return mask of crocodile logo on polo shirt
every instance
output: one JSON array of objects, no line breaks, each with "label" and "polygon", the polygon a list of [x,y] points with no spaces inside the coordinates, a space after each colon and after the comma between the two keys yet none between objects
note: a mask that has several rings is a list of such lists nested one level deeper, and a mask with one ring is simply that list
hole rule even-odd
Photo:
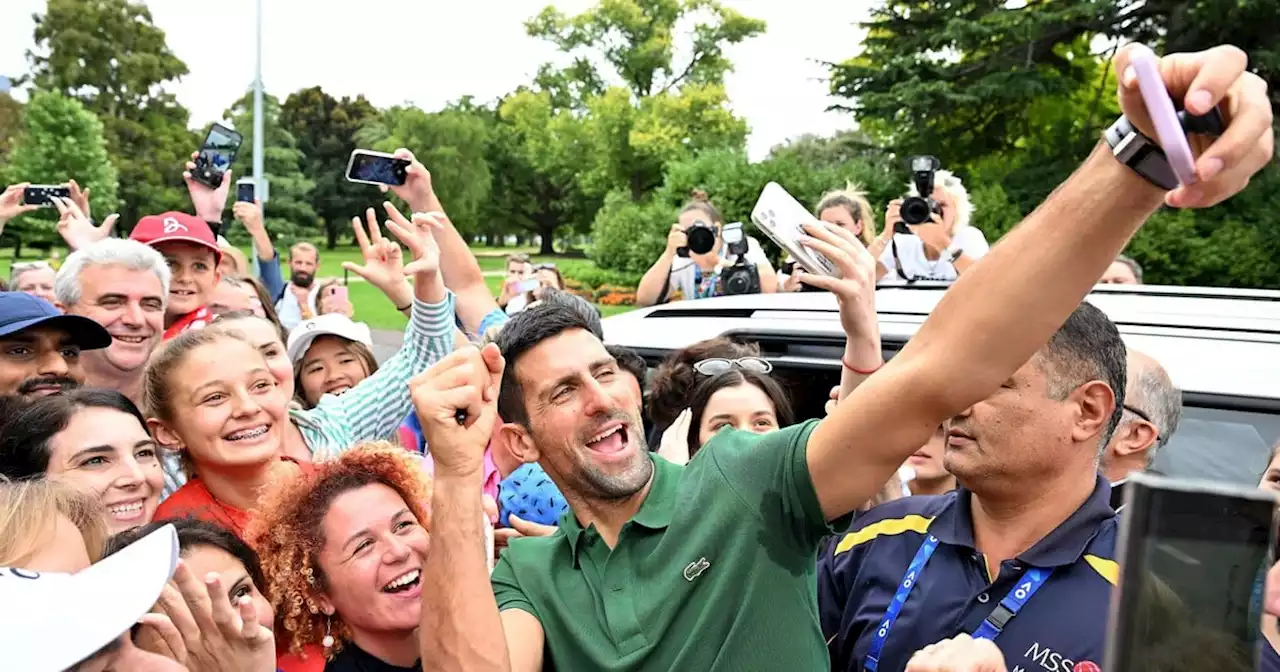
[{"label": "crocodile logo on polo shirt", "polygon": [[704,556],[695,561],[690,563],[683,569],[683,575],[686,581],[692,582],[710,567],[710,563]]}]

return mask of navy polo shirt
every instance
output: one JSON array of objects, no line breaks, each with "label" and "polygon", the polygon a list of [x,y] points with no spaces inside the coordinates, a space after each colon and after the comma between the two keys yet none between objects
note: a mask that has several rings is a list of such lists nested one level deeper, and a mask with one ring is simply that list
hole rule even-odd
[{"label": "navy polo shirt", "polygon": [[1103,663],[1109,598],[1118,573],[1114,557],[1118,519],[1110,505],[1110,486],[1100,475],[1089,499],[1061,525],[1025,553],[1001,565],[999,576],[989,577],[983,556],[975,550],[969,492],[962,488],[942,496],[911,497],[883,504],[860,516],[848,533],[836,541],[820,558],[818,582],[820,617],[835,670],[861,671],[876,630],[928,531],[940,542],[890,630],[880,657],[880,671],[903,670],[911,656],[925,646],[962,633],[973,633],[1031,566],[1054,571],[995,641],[1005,657],[1010,672],[1071,672],[1077,662]]}]

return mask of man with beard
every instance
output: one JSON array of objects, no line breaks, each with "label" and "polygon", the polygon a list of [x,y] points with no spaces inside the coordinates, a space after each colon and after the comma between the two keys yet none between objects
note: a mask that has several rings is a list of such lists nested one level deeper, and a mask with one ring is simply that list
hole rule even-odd
[{"label": "man with beard", "polygon": [[300,242],[291,247],[289,264],[291,277],[281,296],[277,297],[276,309],[281,323],[287,330],[291,330],[303,321],[318,315],[318,294],[319,286],[314,282],[319,260],[319,252],[315,246],[306,242]]},{"label": "man with beard", "polygon": [[68,314],[89,318],[101,325],[113,337],[110,346],[83,354],[86,385],[119,391],[141,408],[144,370],[149,357],[163,335],[165,310],[171,277],[170,268],[161,253],[151,247],[135,241],[108,238],[73,252],[60,269],[55,282],[55,293]]},{"label": "man with beard", "polygon": [[106,348],[112,343],[111,335],[98,323],[84,317],[62,314],[53,305],[42,299],[21,292],[2,292],[0,296],[0,395],[40,396],[56,394],[80,387],[85,382],[85,372],[80,356],[82,351]]},{"label": "man with beard", "polygon": [[[1274,140],[1265,82],[1244,70],[1248,61],[1239,49],[1222,47],[1199,53],[1166,55],[1160,65],[1172,94],[1198,115],[1219,104],[1232,112],[1228,132],[1211,144],[1197,140],[1199,183],[1167,190],[1118,160],[1109,144],[1100,144],[1075,174],[952,286],[917,333],[883,369],[845,354],[845,367],[867,376],[829,417],[762,435],[739,431],[720,432],[683,468],[650,454],[644,447],[636,388],[594,335],[566,309],[545,303],[517,314],[503,328],[496,348],[458,350],[410,383],[434,461],[431,552],[421,572],[421,644],[433,669],[498,670],[732,670],[827,670],[831,664],[817,611],[815,558],[823,538],[875,493],[942,423],[989,398],[1033,393],[1015,374],[1053,337],[1142,223],[1161,206],[1209,207],[1240,191],[1270,159]],[[506,420],[498,438],[525,461],[538,461],[571,505],[554,536],[513,540],[492,574],[493,601],[488,600],[481,491],[484,451],[496,416]],[[1106,383],[1088,384],[1088,399],[1070,401],[1090,414],[1056,413],[1079,444],[1099,435],[1115,404]],[[1128,64],[1141,45],[1127,45],[1116,57],[1120,104],[1130,122],[1149,137],[1154,132]],[[834,229],[808,224],[803,243],[841,268],[839,282],[866,283]],[[1060,493],[1083,501],[1097,474],[1091,470]],[[995,555],[1000,556],[1021,538],[1002,538],[997,530]],[[1022,481],[1017,486],[1038,491],[1042,484]],[[962,484],[970,471],[954,469]]]}]

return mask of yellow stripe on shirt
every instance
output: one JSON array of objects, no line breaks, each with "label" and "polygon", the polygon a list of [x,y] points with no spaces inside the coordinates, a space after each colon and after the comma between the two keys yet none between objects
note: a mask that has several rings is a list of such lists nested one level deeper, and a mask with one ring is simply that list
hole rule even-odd
[{"label": "yellow stripe on shirt", "polygon": [[1114,586],[1118,580],[1118,563],[1113,560],[1111,560],[1092,555],[1085,555],[1084,560],[1101,576]]},{"label": "yellow stripe on shirt", "polygon": [[879,521],[855,532],[848,533],[840,541],[833,552],[833,556],[848,551],[858,545],[881,536],[888,536],[911,532],[924,533],[934,519],[914,514],[899,518]]}]

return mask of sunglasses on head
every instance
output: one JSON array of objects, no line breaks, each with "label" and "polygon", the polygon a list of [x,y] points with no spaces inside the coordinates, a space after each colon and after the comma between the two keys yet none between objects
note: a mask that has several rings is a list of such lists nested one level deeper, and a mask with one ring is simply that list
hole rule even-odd
[{"label": "sunglasses on head", "polygon": [[773,368],[771,362],[757,357],[745,357],[736,359],[718,358],[704,359],[694,364],[693,369],[702,375],[713,376],[727,372],[736,366],[741,369],[759,374],[769,374]]},{"label": "sunglasses on head", "polygon": [[52,270],[51,265],[45,261],[36,261],[32,262],[25,262],[13,263],[11,266],[11,274],[15,275],[34,270]]}]

